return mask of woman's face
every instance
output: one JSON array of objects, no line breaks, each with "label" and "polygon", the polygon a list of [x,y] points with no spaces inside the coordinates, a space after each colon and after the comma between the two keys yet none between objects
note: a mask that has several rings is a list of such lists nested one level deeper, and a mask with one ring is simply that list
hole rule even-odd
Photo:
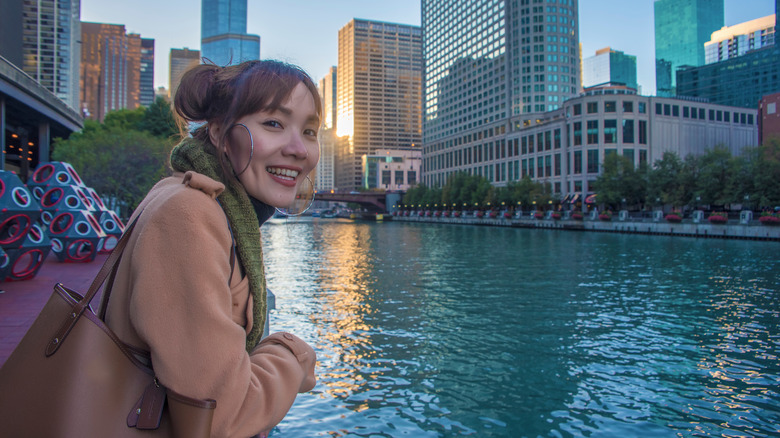
[{"label": "woman's face", "polygon": [[[284,208],[290,206],[295,199],[299,187],[316,165],[319,159],[319,146],[317,137],[320,121],[315,109],[315,101],[309,90],[303,83],[299,83],[293,90],[288,100],[275,111],[262,111],[242,117],[232,128],[228,135],[227,154],[233,168],[248,194],[256,199],[274,207]],[[249,131],[254,145],[254,151],[252,154]]]}]

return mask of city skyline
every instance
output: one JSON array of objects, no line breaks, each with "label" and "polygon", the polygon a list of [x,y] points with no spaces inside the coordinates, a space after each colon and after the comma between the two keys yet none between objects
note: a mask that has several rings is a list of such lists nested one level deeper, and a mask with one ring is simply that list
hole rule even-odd
[{"label": "city skyline", "polygon": [[[337,65],[338,30],[354,18],[421,26],[420,0],[400,0],[393,2],[354,0],[341,0],[325,4],[308,0],[285,1],[283,8],[275,8],[269,0],[255,0],[248,3],[248,33],[261,35],[261,57],[265,59],[274,58],[300,65],[316,80],[326,76],[329,67]],[[155,87],[168,85],[168,56],[171,48],[200,49],[200,0],[177,0],[164,3],[140,0],[131,4],[112,0],[83,0],[81,4],[81,20],[87,21],[124,24],[129,32],[140,33],[143,38],[155,38]],[[643,94],[655,94],[653,0],[630,2],[618,0],[580,0],[580,39],[583,57],[593,56],[596,50],[609,46],[615,49],[637,57],[638,81]],[[775,5],[773,0],[725,0],[725,25],[728,26],[773,14]],[[274,10],[273,14],[264,14],[264,10]]]}]

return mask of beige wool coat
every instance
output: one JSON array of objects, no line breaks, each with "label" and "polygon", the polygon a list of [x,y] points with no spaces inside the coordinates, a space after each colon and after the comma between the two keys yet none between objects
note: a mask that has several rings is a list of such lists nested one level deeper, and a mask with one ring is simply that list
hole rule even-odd
[{"label": "beige wool coat", "polygon": [[252,323],[252,301],[247,278],[242,274],[238,262],[231,271],[232,241],[226,217],[216,198],[224,189],[223,184],[195,172],[176,173],[156,184],[136,211],[141,213],[121,260],[110,298],[106,319],[108,326],[125,342],[140,349],[150,351],[152,364],[160,383],[188,397],[217,400],[212,429],[212,437],[246,437],[267,431],[281,421],[291,406],[297,393],[311,390],[315,384],[314,368],[316,359],[314,349],[297,337],[288,333],[274,333],[263,340],[251,353],[247,353],[245,342]]}]

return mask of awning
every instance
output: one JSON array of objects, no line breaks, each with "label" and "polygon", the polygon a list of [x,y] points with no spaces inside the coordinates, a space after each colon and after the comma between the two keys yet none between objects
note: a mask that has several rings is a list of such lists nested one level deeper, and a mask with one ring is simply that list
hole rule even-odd
[{"label": "awning", "polygon": [[571,194],[567,194],[563,200],[562,199],[561,203],[565,203],[569,202],[573,194],[569,193]]},{"label": "awning", "polygon": [[597,201],[597,194],[591,194],[586,197],[585,202],[587,204],[595,204]]},{"label": "awning", "polygon": [[575,204],[579,201],[580,197],[580,194],[578,193],[574,193],[570,201],[571,204]]}]

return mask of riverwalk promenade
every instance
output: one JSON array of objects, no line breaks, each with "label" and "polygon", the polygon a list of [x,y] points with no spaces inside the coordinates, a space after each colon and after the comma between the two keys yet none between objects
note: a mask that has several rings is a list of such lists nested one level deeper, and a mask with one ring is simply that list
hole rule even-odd
[{"label": "riverwalk promenade", "polygon": [[531,214],[526,213],[518,217],[515,213],[506,218],[502,212],[495,212],[495,217],[491,217],[489,213],[482,212],[482,216],[478,216],[475,212],[459,212],[459,217],[438,215],[434,211],[429,215],[423,211],[412,211],[408,216],[401,214],[393,215],[392,220],[410,222],[486,226],[494,226],[528,228],[607,232],[709,238],[780,241],[780,225],[765,225],[757,220],[746,220],[732,219],[723,224],[711,223],[706,220],[697,221],[692,219],[686,219],[679,222],[669,222],[660,217],[634,218],[627,214],[616,214],[608,220],[599,219],[597,215],[586,214],[581,220],[573,219],[567,214],[558,219],[553,218],[549,212],[545,212],[543,218],[536,218]]},{"label": "riverwalk promenade", "polygon": [[[5,362],[40,312],[52,294],[54,285],[59,282],[80,293],[84,294],[107,257],[105,254],[98,255],[94,261],[86,263],[60,263],[54,254],[49,254],[35,277],[24,281],[2,282],[0,284],[0,345],[0,366]],[[93,308],[97,307],[100,298],[96,296],[93,302]]]}]

